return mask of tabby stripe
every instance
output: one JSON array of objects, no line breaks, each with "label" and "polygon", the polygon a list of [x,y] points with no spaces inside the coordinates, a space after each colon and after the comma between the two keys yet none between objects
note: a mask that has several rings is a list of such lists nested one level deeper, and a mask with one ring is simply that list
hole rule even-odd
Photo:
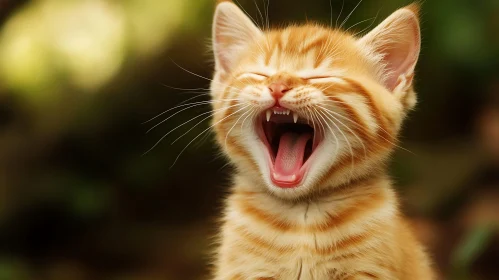
[{"label": "tabby stripe", "polygon": [[388,129],[385,120],[389,122],[389,125],[393,126],[394,124],[394,120],[393,120],[388,116],[384,116],[376,105],[372,96],[368,90],[362,85],[356,81],[352,79],[346,78],[343,79],[348,82],[351,86],[355,88],[355,92],[361,93],[364,96],[368,99],[372,109],[380,127],[383,128],[382,132],[387,134]]},{"label": "tabby stripe", "polygon": [[362,214],[366,215],[367,212],[372,212],[374,208],[378,208],[382,206],[385,200],[385,197],[378,193],[376,193],[369,196],[364,200],[351,206],[347,209],[335,216],[326,211],[326,214],[329,218],[326,223],[315,225],[311,228],[312,231],[317,232],[327,232],[333,228],[337,228],[342,226],[348,223],[358,219]]},{"label": "tabby stripe", "polygon": [[301,49],[301,54],[306,54],[314,48],[318,48],[326,39],[326,37],[327,36],[323,35],[316,38],[316,39],[310,42]]},{"label": "tabby stripe", "polygon": [[358,82],[352,79],[345,77],[343,77],[344,81],[346,81],[353,89],[352,91],[356,93],[360,94],[366,98],[369,102],[368,103],[373,111],[373,114],[378,121],[378,123],[382,126],[386,125],[385,124],[382,115],[383,115],[380,110],[378,106],[377,106],[371,93],[362,85]]},{"label": "tabby stripe", "polygon": [[[354,148],[353,151],[353,161],[352,159],[352,155],[349,153],[345,154],[337,160],[336,164],[331,167],[327,172],[321,179],[320,183],[324,185],[327,181],[329,177],[330,179],[334,174],[344,170],[352,167],[352,161],[354,166],[357,163],[364,157],[364,152],[362,148]],[[349,176],[349,174],[345,174],[344,176]],[[371,151],[372,154],[375,151]],[[348,172],[350,171],[346,171],[344,172]],[[350,178],[353,179],[355,178]]]},{"label": "tabby stripe", "polygon": [[368,100],[367,105],[370,107],[372,115],[374,116],[380,126],[384,125],[382,118],[382,113],[376,105],[372,96],[368,90],[367,90],[355,80],[345,77],[341,77],[348,85],[335,84],[334,91],[342,93],[349,92],[356,93],[361,95]]},{"label": "tabby stripe", "polygon": [[336,255],[329,259],[323,261],[322,263],[339,262],[350,261],[354,259],[358,259],[359,258],[359,254],[357,253],[344,253],[346,254],[342,254]]},{"label": "tabby stripe", "polygon": [[237,199],[238,203],[240,209],[242,213],[252,217],[268,225],[277,230],[284,232],[296,229],[288,222],[280,220],[276,217],[266,213],[263,211],[255,207],[241,199]]},{"label": "tabby stripe", "polygon": [[321,266],[336,262],[337,263],[353,261],[355,259],[361,259],[359,253],[354,252],[350,252],[348,253],[338,254],[328,256],[324,258],[316,263],[317,266]]},{"label": "tabby stripe", "polygon": [[269,255],[268,252],[260,250],[256,248],[251,244],[243,242],[234,242],[233,245],[234,249],[240,249],[238,250],[233,250],[239,254],[243,253],[240,251],[244,251],[244,253],[252,255],[262,259],[264,259],[268,262],[273,263],[279,263],[279,261],[283,259],[277,258]]},{"label": "tabby stripe", "polygon": [[245,239],[248,243],[252,243],[253,245],[266,250],[276,252],[280,254],[290,253],[294,251],[295,249],[296,248],[280,246],[268,242],[262,238],[252,234],[247,231],[244,227],[240,226],[235,226],[234,231],[238,233],[239,236]]},{"label": "tabby stripe", "polygon": [[348,251],[349,248],[354,247],[360,247],[361,245],[366,243],[367,236],[363,235],[353,235],[343,239],[337,243],[324,247],[314,248],[316,247],[308,247],[307,249],[313,253],[318,254],[324,256],[331,255],[335,255],[343,251]]},{"label": "tabby stripe", "polygon": [[[371,109],[371,114],[375,119],[379,127],[377,131],[377,135],[380,140],[387,140],[393,143],[393,136],[387,132],[387,127],[383,118],[383,115],[380,110],[376,105],[372,96],[367,89],[366,89],[360,84],[354,80],[344,77],[343,76],[343,80],[349,84],[347,85],[337,84],[336,83],[334,87],[330,87],[335,91],[332,92],[337,92],[341,93],[350,92],[356,93],[361,95],[369,101],[365,104]],[[393,125],[393,121],[390,119],[387,120]]]},{"label": "tabby stripe", "polygon": [[[334,228],[335,229],[350,223],[355,220],[359,219],[359,216],[382,206],[385,200],[385,197],[378,193],[374,193],[367,197],[363,200],[349,207],[337,215],[334,216],[326,211],[328,218],[324,223],[315,224],[307,226],[305,230],[309,232],[327,232]],[[255,218],[255,219],[268,225],[274,229],[282,232],[291,231],[295,232],[302,230],[302,228],[292,224],[262,210],[255,207],[247,201],[241,198],[236,199],[238,208],[242,213]]]},{"label": "tabby stripe", "polygon": [[377,265],[380,267],[385,269],[391,272],[394,272],[398,271],[392,263],[378,263]]},{"label": "tabby stripe", "polygon": [[381,279],[376,275],[375,274],[368,272],[358,272],[357,275],[369,278],[370,279]]},{"label": "tabby stripe", "polygon": [[337,106],[344,110],[348,116],[348,118],[353,125],[352,130],[354,130],[361,139],[366,142],[370,141],[372,138],[370,134],[368,132],[369,130],[367,126],[362,120],[360,117],[351,106],[339,98],[333,96],[328,98],[331,99],[329,100],[336,101],[335,106]]},{"label": "tabby stripe", "polygon": [[[236,100],[231,100],[228,105],[229,107],[225,110],[224,110],[222,115],[220,119],[227,117],[237,110],[241,109],[240,108],[236,108],[235,103],[238,101]],[[226,119],[222,122],[227,122],[230,118]]]}]

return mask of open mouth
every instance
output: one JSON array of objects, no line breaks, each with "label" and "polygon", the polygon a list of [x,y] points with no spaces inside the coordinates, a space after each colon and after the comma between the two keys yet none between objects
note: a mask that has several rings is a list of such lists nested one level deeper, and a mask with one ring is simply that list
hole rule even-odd
[{"label": "open mouth", "polygon": [[265,111],[257,121],[257,131],[261,140],[267,148],[271,179],[276,186],[283,188],[293,188],[298,186],[305,176],[314,157],[314,152],[322,140],[322,136],[307,119],[299,117],[297,113],[281,107],[274,107]]}]

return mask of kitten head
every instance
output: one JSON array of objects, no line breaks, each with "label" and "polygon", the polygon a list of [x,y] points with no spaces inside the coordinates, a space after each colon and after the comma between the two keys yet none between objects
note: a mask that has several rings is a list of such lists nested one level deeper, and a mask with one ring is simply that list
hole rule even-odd
[{"label": "kitten head", "polygon": [[393,149],[403,120],[408,111],[415,106],[416,100],[412,85],[414,70],[420,52],[420,34],[417,5],[413,5],[397,10],[368,34],[360,38],[343,31],[311,24],[291,26],[281,29],[261,31],[237,6],[230,2],[222,2],[216,8],[213,27],[213,46],[215,57],[215,74],[211,87],[214,115],[213,121],[218,141],[241,175],[251,179],[256,188],[264,188],[282,198],[296,199],[324,189],[341,185],[381,170],[388,156]]}]

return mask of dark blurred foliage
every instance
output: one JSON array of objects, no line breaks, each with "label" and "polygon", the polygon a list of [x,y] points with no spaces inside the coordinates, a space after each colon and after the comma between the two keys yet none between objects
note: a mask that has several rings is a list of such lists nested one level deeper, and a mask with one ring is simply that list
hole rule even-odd
[{"label": "dark blurred foliage", "polygon": [[[176,159],[189,142],[208,128],[208,119],[194,127],[206,114],[174,131],[150,152],[144,155],[162,136],[186,121],[208,111],[210,106],[197,106],[179,113],[146,134],[147,130],[186,106],[177,108],[143,125],[147,120],[191,98],[191,102],[208,100],[207,92],[212,66],[208,45],[214,3],[210,0],[133,0],[115,1],[51,0],[29,1],[0,0],[0,280],[7,279],[205,279],[211,239],[229,180],[230,168],[218,153],[209,134],[200,136]],[[399,149],[393,158],[392,171],[407,210],[421,239],[427,244],[444,279],[497,279],[499,264],[499,109],[499,0],[440,0],[424,2],[422,12],[423,46],[417,79],[419,105],[406,124],[401,145],[412,152]],[[338,17],[343,1],[333,0],[331,14],[329,0],[270,0],[269,17],[272,25],[313,20],[327,24]],[[364,0],[344,25],[358,32],[375,25],[397,8],[410,3],[403,0]],[[241,0],[241,4],[257,22],[262,22],[254,2]],[[339,22],[343,21],[359,2],[346,0]],[[255,0],[261,12],[265,10],[264,0]],[[171,143],[188,131],[178,142]]]}]

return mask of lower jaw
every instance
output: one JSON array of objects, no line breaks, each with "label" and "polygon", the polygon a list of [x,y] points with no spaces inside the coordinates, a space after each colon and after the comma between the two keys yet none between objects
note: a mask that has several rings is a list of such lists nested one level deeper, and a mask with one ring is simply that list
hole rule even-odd
[{"label": "lower jaw", "polygon": [[301,182],[303,178],[304,177],[300,178],[298,177],[294,180],[282,180],[276,179],[271,173],[271,179],[274,185],[275,185],[280,188],[287,189],[297,188]]},{"label": "lower jaw", "polygon": [[272,179],[272,183],[280,188],[286,189],[290,189],[298,187],[298,186],[301,182],[303,178],[296,177],[294,180],[287,180],[289,179],[281,180],[277,179],[271,174],[270,178]]}]

